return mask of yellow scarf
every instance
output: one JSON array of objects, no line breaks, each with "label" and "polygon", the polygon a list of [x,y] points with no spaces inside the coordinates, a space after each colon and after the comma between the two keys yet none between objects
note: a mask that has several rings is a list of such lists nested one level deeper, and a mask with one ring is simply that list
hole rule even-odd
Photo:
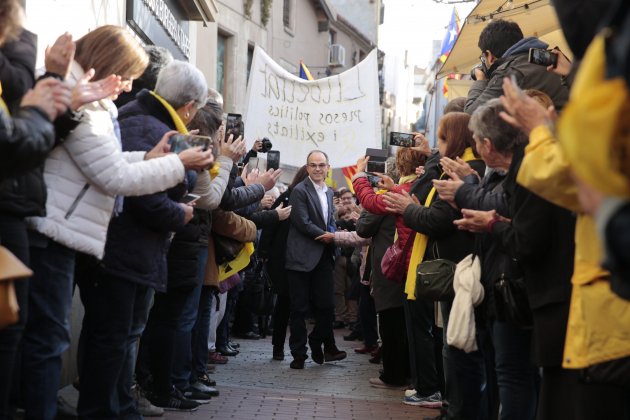
[{"label": "yellow scarf", "polygon": [[[169,114],[173,121],[177,130],[181,134],[188,134],[189,132],[186,126],[176,111],[166,100],[156,93],[152,91],[149,92],[162,104]],[[212,180],[219,174],[220,165],[215,163],[209,170],[210,175]]]},{"label": "yellow scarf", "polygon": [[1,99],[2,91],[2,86],[0,82],[0,109],[7,114],[8,117],[10,114],[10,113],[6,104],[2,98]]},{"label": "yellow scarf", "polygon": [[[425,254],[429,239],[427,235],[415,232],[415,236],[405,284],[405,292],[408,300],[415,300],[416,276],[417,265],[421,263]],[[477,159],[474,154],[471,148],[466,148],[461,158],[466,162]],[[430,207],[431,204],[436,192],[435,188],[432,188],[429,193],[424,203],[424,207]]]}]

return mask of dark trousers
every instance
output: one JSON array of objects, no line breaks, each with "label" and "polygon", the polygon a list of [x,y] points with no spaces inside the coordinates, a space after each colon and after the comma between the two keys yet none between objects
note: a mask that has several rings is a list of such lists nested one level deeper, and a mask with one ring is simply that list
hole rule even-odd
[{"label": "dark trousers", "polygon": [[291,270],[287,270],[291,301],[290,330],[291,334],[289,342],[291,351],[294,358],[307,358],[307,332],[305,318],[311,304],[312,304],[315,317],[315,325],[312,331],[308,336],[309,344],[316,346],[324,345],[325,350],[335,346],[333,329],[334,311],[333,286],[333,257],[326,249],[315,268],[309,272],[303,272]]},{"label": "dark trousers", "polygon": [[404,311],[403,307],[392,308],[379,312],[379,321],[382,344],[382,351],[383,372],[380,377],[382,381],[388,384],[399,386],[408,384],[408,379],[410,375],[408,351],[407,335]]},{"label": "dark trousers", "polygon": [[290,312],[290,305],[291,303],[290,296],[286,293],[278,293],[273,315],[273,328],[272,343],[274,347],[277,346],[284,348],[285,340],[286,340],[287,328],[289,324]]},{"label": "dark trousers", "polygon": [[[14,367],[19,365],[18,348],[26,322],[28,307],[28,279],[13,281],[19,307],[19,318],[17,323],[0,330],[0,419],[12,418],[12,410],[9,403],[11,397],[12,383],[19,387],[20,371]],[[29,252],[27,231],[24,219],[0,213],[0,243],[4,246],[26,265],[29,266]]]},{"label": "dark trousers", "polygon": [[42,235],[29,233],[31,267],[34,273],[29,285],[28,319],[24,330],[22,342],[22,397],[26,411],[25,419],[50,420],[56,418],[57,406],[57,392],[61,383],[62,355],[70,345],[70,330],[69,317],[71,309],[76,252]]},{"label": "dark trousers", "polygon": [[81,346],[80,370],[81,391],[79,395],[78,412],[80,418],[85,419],[97,418],[102,419],[142,419],[131,393],[137,341],[143,330],[153,291],[149,287],[130,282],[119,277],[105,273],[98,268],[90,278],[82,277],[78,282],[81,297],[85,310],[80,340]]},{"label": "dark trousers", "polygon": [[444,322],[443,335],[443,347],[442,352],[445,381],[445,393],[444,398],[448,403],[447,419],[461,419],[480,420],[486,418],[487,409],[485,404],[486,376],[486,365],[484,357],[480,350],[468,353],[447,344],[446,340],[448,320],[452,304],[452,302],[441,302],[440,306]]},{"label": "dark trousers", "polygon": [[361,284],[359,286],[359,317],[361,332],[362,332],[365,346],[372,347],[376,345],[378,341],[377,318],[374,301],[370,293],[370,286]]},{"label": "dark trousers", "polygon": [[417,300],[406,300],[404,305],[409,349],[409,362],[411,374],[412,384],[420,396],[429,396],[440,390],[439,387],[435,357],[433,332],[434,318],[433,312],[434,308],[433,302],[419,299]]},{"label": "dark trousers", "polygon": [[156,293],[153,307],[150,312],[146,328],[141,340],[136,370],[136,374],[138,381],[143,387],[147,387],[147,380],[150,374],[152,380],[150,388],[156,393],[162,395],[170,393],[172,387],[171,374],[173,366],[175,351],[175,339],[181,316],[187,303],[195,288],[171,288],[165,293]]}]

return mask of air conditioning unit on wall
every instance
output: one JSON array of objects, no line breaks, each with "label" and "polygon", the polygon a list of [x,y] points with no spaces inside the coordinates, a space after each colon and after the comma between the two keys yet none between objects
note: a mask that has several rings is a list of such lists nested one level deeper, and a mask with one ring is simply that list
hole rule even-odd
[{"label": "air conditioning unit on wall", "polygon": [[330,44],[328,65],[332,67],[345,66],[345,49],[342,45],[338,44]]}]

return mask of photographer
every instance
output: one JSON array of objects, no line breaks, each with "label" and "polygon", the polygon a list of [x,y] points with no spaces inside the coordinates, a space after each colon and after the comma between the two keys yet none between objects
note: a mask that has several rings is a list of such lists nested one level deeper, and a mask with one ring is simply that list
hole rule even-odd
[{"label": "photographer", "polygon": [[535,37],[524,38],[521,30],[517,23],[498,19],[491,22],[484,28],[479,37],[478,45],[481,51],[481,65],[473,69],[475,81],[469,91],[464,111],[471,114],[479,107],[491,99],[500,97],[503,92],[502,88],[503,78],[513,76],[520,87],[524,89],[537,89],[543,91],[552,98],[556,109],[561,109],[568,99],[568,90],[561,83],[561,78],[557,75],[547,71],[546,66],[530,63],[528,59],[529,48],[545,49],[549,46]]},{"label": "photographer", "polygon": [[273,146],[271,141],[267,138],[262,139],[257,138],[254,143],[251,150],[246,154],[242,161],[243,164],[247,164],[250,158],[257,157],[258,152],[262,153],[266,153],[271,150]]}]

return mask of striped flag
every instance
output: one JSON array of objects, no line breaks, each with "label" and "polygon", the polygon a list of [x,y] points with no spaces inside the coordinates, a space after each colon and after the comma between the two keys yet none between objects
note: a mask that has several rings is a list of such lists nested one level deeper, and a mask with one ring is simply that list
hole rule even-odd
[{"label": "striped flag", "polygon": [[314,80],[309,70],[306,66],[302,60],[300,60],[300,69],[299,74],[300,78],[307,80]]},{"label": "striped flag", "polygon": [[354,190],[352,184],[352,178],[357,172],[357,168],[356,164],[351,166],[341,168],[347,183],[350,190],[354,195]]},{"label": "striped flag", "polygon": [[445,62],[457,39],[460,28],[460,23],[459,18],[457,12],[454,7],[453,10],[450,22],[448,26],[447,31],[443,40],[439,59],[443,64]]}]

